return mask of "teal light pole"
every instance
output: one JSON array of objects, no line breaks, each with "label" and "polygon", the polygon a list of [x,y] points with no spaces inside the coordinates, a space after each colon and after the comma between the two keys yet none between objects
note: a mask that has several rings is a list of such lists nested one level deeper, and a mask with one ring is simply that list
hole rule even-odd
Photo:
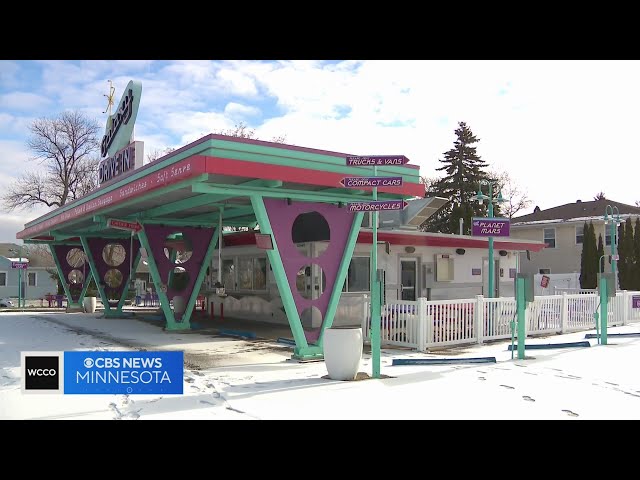
[{"label": "teal light pole", "polygon": [[[502,203],[504,200],[500,192],[494,200],[493,195],[493,184],[487,180],[480,180],[480,184],[476,198],[481,206],[484,200],[488,201],[488,218],[493,218],[493,203]],[[493,236],[488,236],[489,253],[489,257],[488,261],[489,265],[488,291],[488,298],[494,298],[495,292],[494,283],[495,272],[494,263],[494,259]],[[489,195],[484,195],[482,192],[482,185],[489,185]]]},{"label": "teal light pole", "polygon": [[[21,276],[22,268],[18,268],[18,308],[22,308],[22,287]],[[15,249],[9,249],[10,252],[17,253],[19,256],[19,263],[22,263],[22,246],[20,246],[17,252]]]},{"label": "teal light pole", "polygon": [[[614,285],[618,285],[617,276],[617,262],[616,258],[617,254],[617,245],[618,241],[617,228],[621,223],[619,211],[617,206],[611,207],[611,205],[606,205],[604,218],[605,230],[608,223],[610,225],[610,229],[611,243],[610,242],[611,258],[612,272],[614,280]],[[611,215],[609,219],[609,211],[611,211]],[[605,232],[605,238],[606,236],[606,230]]]}]

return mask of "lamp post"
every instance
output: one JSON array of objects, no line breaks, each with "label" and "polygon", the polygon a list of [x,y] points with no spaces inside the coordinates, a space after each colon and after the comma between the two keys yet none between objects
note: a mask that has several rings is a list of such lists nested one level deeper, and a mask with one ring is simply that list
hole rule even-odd
[{"label": "lamp post", "polygon": [[[22,289],[21,274],[22,268],[18,268],[18,308],[22,308]],[[17,251],[14,249],[9,249],[10,252],[17,253],[19,256],[19,263],[22,263],[22,246],[20,246]]]},{"label": "lamp post", "polygon": [[[605,238],[606,236],[606,227],[608,223],[610,227],[611,244],[610,242],[611,258],[612,272],[614,280],[614,284],[618,286],[617,275],[617,262],[616,258],[618,238],[617,233],[617,228],[621,223],[619,211],[617,206],[612,207],[611,205],[607,205],[605,211],[604,219],[605,229]],[[611,212],[610,219],[609,216],[609,211]]]},{"label": "lamp post", "polygon": [[[479,182],[480,184],[476,198],[481,206],[484,200],[488,201],[488,218],[493,218],[493,203],[502,203],[504,200],[500,192],[498,194],[496,198],[493,198],[493,184],[489,181],[484,179]],[[488,286],[488,298],[493,298],[495,293],[494,284],[495,271],[494,264],[494,259],[493,236],[488,236],[489,253],[489,257],[488,261],[489,265]],[[488,196],[482,193],[482,185],[488,185],[489,189]]]}]

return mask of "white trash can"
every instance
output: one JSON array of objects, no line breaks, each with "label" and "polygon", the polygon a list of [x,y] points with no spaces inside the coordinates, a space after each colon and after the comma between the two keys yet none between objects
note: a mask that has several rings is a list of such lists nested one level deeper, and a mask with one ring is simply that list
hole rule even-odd
[{"label": "white trash can", "polygon": [[361,361],[363,349],[363,336],[361,327],[334,327],[325,330],[323,342],[324,358],[329,377],[335,380],[354,380],[358,372]]},{"label": "white trash can", "polygon": [[174,314],[183,314],[185,310],[186,306],[185,298],[182,296],[174,296],[173,299]]},{"label": "white trash can", "polygon": [[95,297],[85,297],[83,301],[83,304],[85,312],[90,313],[95,313],[96,309],[97,298]]}]

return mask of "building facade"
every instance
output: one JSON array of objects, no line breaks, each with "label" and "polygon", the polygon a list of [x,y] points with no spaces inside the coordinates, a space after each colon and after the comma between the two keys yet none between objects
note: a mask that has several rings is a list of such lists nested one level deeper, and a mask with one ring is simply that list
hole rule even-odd
[{"label": "building facade", "polygon": [[[34,255],[18,245],[2,243],[0,247],[0,298],[19,298],[19,279],[22,283],[21,296],[27,300],[40,299],[49,293],[57,294],[57,281],[52,278],[49,272],[55,269],[52,259],[47,259],[45,255]],[[23,269],[12,268],[16,262],[27,264],[27,268]],[[21,252],[25,255],[20,257]]]},{"label": "building facade", "polygon": [[[533,213],[511,219],[511,236],[514,238],[543,241],[547,247],[536,253],[528,253],[524,252],[520,254],[520,268],[523,273],[540,274],[559,274],[580,273],[581,256],[584,236],[584,225],[593,222],[597,242],[601,234],[605,247],[605,254],[609,255],[612,242],[610,224],[605,227],[604,218],[608,206],[617,208],[621,222],[630,217],[634,227],[636,218],[640,217],[640,208],[605,199],[585,202],[580,201],[543,210],[537,208]],[[609,262],[605,262],[605,271],[612,271]]]}]

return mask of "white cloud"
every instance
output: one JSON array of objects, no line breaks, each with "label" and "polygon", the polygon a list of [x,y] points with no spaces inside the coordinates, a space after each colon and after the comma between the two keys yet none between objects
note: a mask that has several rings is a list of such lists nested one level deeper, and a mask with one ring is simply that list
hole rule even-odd
[{"label": "white cloud", "polygon": [[225,115],[234,118],[240,118],[250,116],[255,116],[260,114],[261,112],[259,108],[249,106],[240,104],[235,102],[231,102],[226,105],[224,111]]},{"label": "white cloud", "polygon": [[0,107],[5,109],[30,111],[30,110],[43,108],[51,103],[50,99],[41,95],[27,92],[11,92],[11,93],[0,95]]},{"label": "white cloud", "polygon": [[18,85],[18,81],[17,78],[20,67],[18,63],[12,61],[6,60],[2,60],[0,63],[0,87],[4,86],[5,87],[12,88]]}]

